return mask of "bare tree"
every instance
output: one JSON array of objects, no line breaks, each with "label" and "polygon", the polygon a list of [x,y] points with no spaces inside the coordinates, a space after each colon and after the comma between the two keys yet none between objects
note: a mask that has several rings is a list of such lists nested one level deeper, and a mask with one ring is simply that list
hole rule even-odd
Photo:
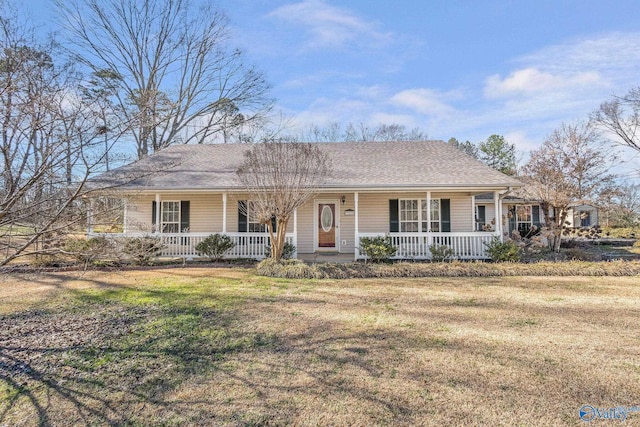
[{"label": "bare tree", "polygon": [[140,159],[173,143],[207,143],[219,133],[226,142],[234,129],[263,118],[273,104],[267,93],[270,88],[261,72],[247,65],[243,51],[231,47],[226,15],[212,6],[210,2],[185,0],[56,0],[61,15],[66,21],[69,40],[76,46],[78,59],[96,73],[108,71],[110,85],[117,82],[119,110],[123,113],[122,122],[130,126]]},{"label": "bare tree", "polygon": [[283,253],[287,226],[295,210],[303,205],[317,190],[323,179],[329,171],[329,161],[326,155],[318,145],[303,143],[291,143],[276,141],[257,144],[245,153],[245,160],[237,171],[238,179],[247,190],[255,210],[253,213],[260,222],[268,227],[271,240],[271,255],[273,259],[280,260]]},{"label": "bare tree", "polygon": [[640,223],[640,184],[629,184],[622,185],[614,191],[607,194],[604,203],[600,202],[604,216],[605,226],[611,225],[615,227],[637,227]]},{"label": "bare tree", "polygon": [[589,125],[582,123],[564,124],[547,138],[541,147],[531,153],[530,159],[523,171],[530,180],[528,188],[534,196],[540,200],[546,224],[551,230],[550,248],[559,251],[563,227],[566,221],[568,209],[572,203],[594,200],[604,191],[614,185],[615,176],[609,173],[614,157],[605,152],[598,146],[600,135]]},{"label": "bare tree", "polygon": [[342,131],[342,127],[340,123],[336,122],[332,122],[322,127],[314,124],[308,126],[294,138],[298,141],[315,142],[335,142],[343,140]]},{"label": "bare tree", "polygon": [[631,89],[625,97],[615,97],[611,100],[601,104],[599,109],[591,114],[591,122],[616,136],[613,141],[636,151],[640,152],[640,134],[638,133],[640,124],[640,87]]},{"label": "bare tree", "polygon": [[3,10],[0,14],[0,118],[2,122],[0,136],[0,267],[23,255],[50,252],[52,242],[56,236],[70,233],[86,220],[84,196],[91,194],[85,184],[92,173],[103,168],[105,152],[97,147],[99,140],[99,122],[93,113],[93,105],[85,102],[77,91],[79,79],[69,63],[59,62],[62,58],[55,43],[40,44],[35,40],[17,14]]}]

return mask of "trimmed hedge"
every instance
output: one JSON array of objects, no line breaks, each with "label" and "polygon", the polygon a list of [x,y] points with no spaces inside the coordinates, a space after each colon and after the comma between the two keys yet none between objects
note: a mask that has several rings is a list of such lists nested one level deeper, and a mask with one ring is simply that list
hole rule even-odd
[{"label": "trimmed hedge", "polygon": [[543,262],[527,264],[515,263],[454,262],[448,263],[411,263],[403,262],[391,264],[372,264],[356,263],[336,264],[330,263],[309,265],[299,260],[286,260],[279,263],[268,258],[257,265],[257,273],[264,276],[281,278],[304,279],[339,279],[368,278],[447,277],[489,277],[512,276],[640,276],[640,261],[584,262]]}]

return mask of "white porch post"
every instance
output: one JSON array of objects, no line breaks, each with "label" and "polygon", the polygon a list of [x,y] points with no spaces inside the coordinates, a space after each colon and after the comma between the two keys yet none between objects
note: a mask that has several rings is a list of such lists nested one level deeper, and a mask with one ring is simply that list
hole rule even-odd
[{"label": "white porch post", "polygon": [[[432,229],[431,228],[431,191],[426,191],[426,213],[427,219],[426,217],[427,225],[427,246],[425,249],[425,253],[430,253],[429,249],[433,244],[433,239],[431,233]],[[419,232],[423,231],[422,230],[422,224],[418,224]],[[421,209],[421,207],[418,208]]]},{"label": "white porch post", "polygon": [[[431,192],[427,190],[426,195],[426,213],[427,219],[426,217],[427,225],[427,232],[431,232]],[[419,229],[421,232],[421,226],[420,224]]]},{"label": "white porch post", "polygon": [[354,255],[356,261],[359,257],[359,200],[359,193],[354,191]]},{"label": "white porch post", "polygon": [[477,231],[476,228],[476,215],[475,196],[473,195],[472,194],[471,199],[471,225],[472,225],[471,230],[473,232]]},{"label": "white porch post", "polygon": [[161,202],[161,198],[159,193],[156,193],[155,198],[156,203],[156,207],[155,218],[156,228],[153,232],[161,232],[162,229],[161,224],[161,208],[162,210]]},{"label": "white porch post", "polygon": [[226,233],[227,231],[227,193],[223,193],[222,196],[223,209],[222,222],[222,233]]},{"label": "white porch post", "polygon": [[94,199],[92,198],[90,199],[89,200],[89,206],[87,212],[87,234],[92,234],[93,232],[93,219],[94,203]]},{"label": "white porch post", "polygon": [[297,208],[295,208],[293,214],[293,245],[296,247],[294,257],[297,258],[298,245],[297,236]]},{"label": "white porch post", "polygon": [[502,216],[500,206],[501,205],[499,195],[499,191],[495,190],[493,195],[494,199],[495,223],[495,231],[502,241]]},{"label": "white porch post", "polygon": [[127,234],[128,230],[128,199],[124,198],[126,199],[123,199],[123,233]]}]

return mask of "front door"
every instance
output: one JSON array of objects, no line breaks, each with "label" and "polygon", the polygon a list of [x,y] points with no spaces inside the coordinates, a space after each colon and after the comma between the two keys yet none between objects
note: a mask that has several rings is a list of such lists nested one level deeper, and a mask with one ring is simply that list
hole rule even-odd
[{"label": "front door", "polygon": [[318,203],[318,224],[317,228],[318,238],[318,247],[327,249],[336,248],[336,203]]}]

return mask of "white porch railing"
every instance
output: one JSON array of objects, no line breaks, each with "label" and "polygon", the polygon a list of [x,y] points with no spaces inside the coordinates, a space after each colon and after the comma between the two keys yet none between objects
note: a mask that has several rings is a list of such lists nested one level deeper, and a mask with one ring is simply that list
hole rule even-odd
[{"label": "white porch railing", "polygon": [[[162,251],[161,257],[196,258],[200,257],[195,250],[196,245],[210,235],[216,233],[91,233],[90,236],[104,236],[108,238],[119,239],[147,236],[155,237],[159,238],[165,247]],[[225,254],[225,258],[237,258],[260,259],[265,258],[265,249],[270,243],[270,237],[268,233],[217,233],[229,236],[236,245]],[[285,238],[287,243],[292,244],[297,247],[297,242],[293,233],[287,233]],[[297,256],[296,252],[293,257]]]},{"label": "white porch railing", "polygon": [[[484,243],[489,243],[496,234],[492,232],[430,232],[428,233],[359,233],[357,236],[358,248],[360,245],[360,239],[364,237],[370,237],[386,236],[390,237],[392,245],[397,248],[395,259],[431,259],[431,253],[429,248],[434,245],[444,245],[450,248],[454,251],[454,258],[466,260],[475,259],[485,259],[489,258],[486,251],[486,247]],[[365,255],[358,253],[358,259],[364,259]]]}]

